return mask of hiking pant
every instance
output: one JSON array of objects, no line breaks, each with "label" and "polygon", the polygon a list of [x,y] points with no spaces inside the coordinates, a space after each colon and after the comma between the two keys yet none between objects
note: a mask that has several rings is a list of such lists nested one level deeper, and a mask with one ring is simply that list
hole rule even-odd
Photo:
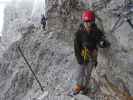
[{"label": "hiking pant", "polygon": [[42,29],[45,30],[46,26],[46,23],[43,23],[42,25]]},{"label": "hiking pant", "polygon": [[93,50],[95,51],[91,52],[91,54],[93,62],[92,63],[94,64],[85,64],[87,65],[82,64],[78,64],[76,70],[75,74],[74,75],[74,79],[76,82],[76,84],[80,85],[82,87],[88,88],[89,83],[91,75],[92,69],[95,67],[94,62],[97,61],[97,50]]}]

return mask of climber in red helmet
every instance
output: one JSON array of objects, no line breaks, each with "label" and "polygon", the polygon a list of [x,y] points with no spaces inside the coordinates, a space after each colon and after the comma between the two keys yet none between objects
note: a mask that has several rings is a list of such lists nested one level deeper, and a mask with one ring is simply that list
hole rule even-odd
[{"label": "climber in red helmet", "polygon": [[95,15],[92,10],[88,10],[83,12],[82,19],[83,23],[80,24],[80,27],[78,31],[76,32],[74,40],[74,49],[76,58],[79,66],[78,67],[78,71],[73,75],[75,75],[74,78],[75,84],[72,88],[70,92],[67,94],[72,96],[77,94],[81,91],[86,91],[88,87],[87,86],[88,83],[85,82],[89,82],[91,73],[87,71],[90,70],[89,65],[88,67],[89,57],[91,57],[92,58],[93,64],[96,68],[97,64],[97,55],[98,47],[105,48],[109,47],[110,45],[110,44],[106,39],[104,33],[99,29],[95,23]]},{"label": "climber in red helmet", "polygon": [[95,20],[95,16],[93,12],[89,10],[88,10],[84,12],[82,16],[82,21],[85,22],[94,22]]}]

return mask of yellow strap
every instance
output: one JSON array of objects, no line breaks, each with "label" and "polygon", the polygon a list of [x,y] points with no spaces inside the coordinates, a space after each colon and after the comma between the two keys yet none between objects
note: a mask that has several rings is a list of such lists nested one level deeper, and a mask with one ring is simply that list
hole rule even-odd
[{"label": "yellow strap", "polygon": [[88,60],[90,56],[89,57],[89,52],[88,48],[83,48],[81,54],[82,58],[83,56],[84,61],[87,61]]}]

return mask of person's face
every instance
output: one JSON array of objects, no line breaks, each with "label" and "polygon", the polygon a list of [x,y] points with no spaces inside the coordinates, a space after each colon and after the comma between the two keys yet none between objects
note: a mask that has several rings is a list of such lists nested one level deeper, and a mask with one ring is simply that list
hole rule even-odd
[{"label": "person's face", "polygon": [[87,31],[90,31],[91,27],[93,22],[84,22],[84,25]]}]

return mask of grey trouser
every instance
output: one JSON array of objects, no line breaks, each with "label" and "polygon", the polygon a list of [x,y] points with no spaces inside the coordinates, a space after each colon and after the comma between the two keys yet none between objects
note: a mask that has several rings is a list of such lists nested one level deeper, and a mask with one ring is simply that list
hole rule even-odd
[{"label": "grey trouser", "polygon": [[80,86],[88,88],[89,82],[91,75],[92,67],[94,66],[90,65],[82,65],[78,64],[77,66],[77,70],[75,71],[77,71],[74,75],[74,79],[76,82],[76,84],[80,85]]}]

